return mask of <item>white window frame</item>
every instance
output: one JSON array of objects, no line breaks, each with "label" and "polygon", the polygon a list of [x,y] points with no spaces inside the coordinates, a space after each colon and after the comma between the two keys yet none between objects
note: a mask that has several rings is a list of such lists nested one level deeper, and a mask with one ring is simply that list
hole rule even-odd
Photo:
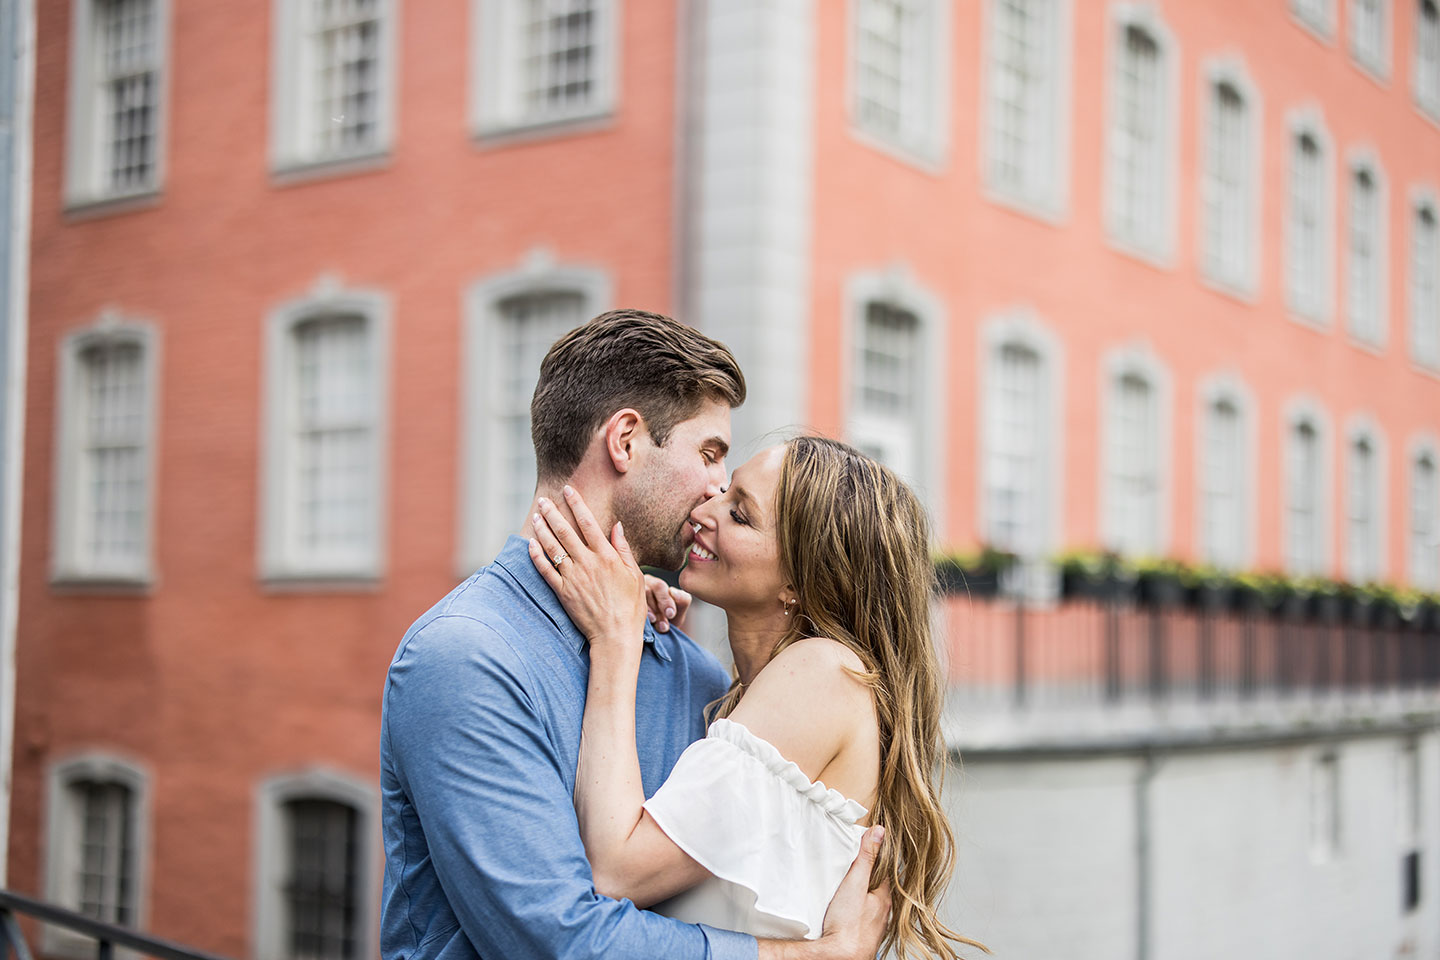
[{"label": "white window frame", "polygon": [[[80,893],[75,884],[79,843],[84,832],[72,787],[85,781],[114,782],[131,790],[131,816],[130,833],[133,850],[132,902],[133,928],[140,931],[148,927],[151,816],[150,775],[146,768],[134,759],[107,750],[73,754],[49,765],[46,778],[44,873],[45,900],[69,909],[78,910]],[[95,956],[95,941],[56,926],[42,926],[41,950],[48,955],[86,960]]]},{"label": "white window frame", "polygon": [[[1251,77],[1246,61],[1238,55],[1228,54],[1204,60],[1201,71],[1205,102],[1198,112],[1202,126],[1197,141],[1201,147],[1197,168],[1201,173],[1198,201],[1196,241],[1203,281],[1216,291],[1250,302],[1258,296],[1263,255],[1261,236],[1261,217],[1263,180],[1261,176],[1264,138],[1262,95]],[[1240,95],[1245,108],[1245,168],[1243,189],[1245,210],[1240,268],[1232,273],[1228,272],[1208,251],[1207,220],[1209,213],[1206,195],[1214,129],[1218,87],[1229,85]]]},{"label": "white window frame", "polygon": [[[1286,405],[1282,422],[1282,436],[1280,482],[1281,537],[1280,552],[1282,565],[1287,573],[1293,576],[1328,576],[1332,568],[1334,533],[1333,502],[1333,433],[1329,415],[1315,399],[1306,396],[1293,397]],[[1316,483],[1316,545],[1315,570],[1300,569],[1292,564],[1289,549],[1291,535],[1290,524],[1291,445],[1294,431],[1307,421],[1315,430],[1320,468]]]},{"label": "white window frame", "polygon": [[[126,318],[113,311],[106,311],[90,326],[73,332],[63,339],[59,349],[56,406],[56,436],[51,571],[52,582],[63,584],[103,584],[147,586],[154,580],[154,535],[157,480],[157,414],[159,406],[160,337],[156,326],[148,322]],[[81,420],[85,405],[78,393],[85,387],[81,355],[91,347],[134,344],[141,350],[144,397],[142,401],[143,457],[146,491],[144,500],[143,545],[129,563],[104,566],[88,555],[81,541],[85,533],[80,519],[85,512],[86,492],[81,486],[84,426]]]},{"label": "white window frame", "polygon": [[537,132],[571,133],[576,126],[589,127],[613,117],[619,110],[622,58],[620,49],[624,11],[622,0],[595,0],[595,92],[592,101],[582,109],[529,117],[520,101],[520,66],[517,59],[524,47],[515,37],[520,0],[470,0],[470,120],[473,136],[484,138],[516,133]]},{"label": "white window frame", "polygon": [[1423,73],[1423,4],[1429,0],[1410,0],[1414,5],[1414,42],[1411,49],[1411,83],[1414,102],[1417,108],[1432,121],[1440,122],[1440,0],[1437,0],[1436,43],[1436,60],[1431,66],[1432,75],[1430,89],[1425,89]]},{"label": "white window frame", "polygon": [[[1110,6],[1109,53],[1104,192],[1108,239],[1115,248],[1165,268],[1173,264],[1178,186],[1177,169],[1180,107],[1179,94],[1179,73],[1180,51],[1174,34],[1153,3],[1115,3]],[[1159,206],[1147,216],[1153,220],[1141,234],[1128,233],[1121,219],[1121,196],[1126,187],[1120,182],[1117,145],[1121,118],[1121,70],[1128,32],[1132,29],[1141,31],[1155,43],[1162,86],[1156,101],[1155,132],[1158,141],[1154,195]]]},{"label": "white window frame", "polygon": [[1327,43],[1333,41],[1336,31],[1336,0],[1312,0],[1319,9],[1312,9],[1311,0],[1289,0],[1290,13],[1295,22],[1317,38]]},{"label": "white window frame", "polygon": [[1052,131],[1053,140],[1034,146],[1045,167],[1040,181],[1030,191],[998,181],[994,173],[990,139],[995,106],[993,100],[997,19],[996,5],[1004,0],[985,0],[985,24],[983,42],[979,146],[981,179],[986,197],[995,203],[1051,223],[1061,223],[1068,217],[1073,98],[1072,73],[1074,34],[1073,0],[1045,0],[1053,5],[1054,20],[1049,29],[1050,50],[1044,59],[1052,71],[1046,94],[1047,119],[1036,125]]},{"label": "white window frame", "polygon": [[303,75],[310,62],[302,32],[307,6],[314,0],[273,0],[271,101],[270,106],[270,163],[272,174],[325,174],[372,167],[392,151],[397,129],[399,24],[400,0],[379,0],[379,77],[375,144],[360,150],[330,153],[322,151],[308,131],[301,109],[314,107],[306,93],[312,85]]},{"label": "white window frame", "polygon": [[[1405,532],[1406,573],[1409,583],[1414,587],[1432,592],[1440,592],[1440,443],[1434,435],[1427,432],[1415,435],[1409,441],[1406,458],[1405,495],[1406,499]],[[1428,459],[1436,476],[1436,493],[1430,505],[1431,523],[1435,526],[1432,535],[1437,541],[1428,547],[1435,572],[1434,578],[1428,580],[1420,574],[1415,540],[1414,472],[1421,459]]]},{"label": "white window frame", "polygon": [[1239,419],[1243,463],[1239,465],[1239,500],[1241,539],[1233,570],[1244,570],[1254,565],[1257,554],[1258,538],[1256,529],[1258,478],[1258,445],[1255,397],[1248,384],[1235,373],[1227,371],[1210,375],[1203,379],[1197,392],[1198,402],[1195,436],[1196,492],[1196,525],[1195,542],[1203,562],[1217,565],[1207,543],[1206,502],[1207,439],[1208,419],[1212,407],[1223,401],[1229,403],[1236,409]]},{"label": "white window frame", "polygon": [[341,803],[356,811],[357,863],[359,872],[356,956],[373,957],[377,952],[378,906],[381,898],[379,862],[380,819],[379,791],[373,783],[337,770],[315,767],[304,770],[273,775],[259,784],[255,795],[253,901],[251,944],[255,960],[294,960],[284,942],[285,897],[283,887],[290,863],[285,805],[291,801],[315,799]]},{"label": "white window frame", "polygon": [[860,73],[859,59],[862,5],[868,0],[847,0],[848,32],[846,99],[850,130],[856,139],[929,172],[940,172],[945,165],[950,140],[951,4],[940,0],[910,0],[926,21],[920,31],[923,37],[917,70],[921,77],[922,99],[907,113],[902,104],[900,129],[897,133],[868,126],[859,111]]},{"label": "white window frame", "polygon": [[[1147,343],[1136,343],[1110,349],[1102,360],[1101,392],[1098,408],[1101,412],[1101,438],[1098,510],[1101,524],[1101,539],[1107,548],[1133,556],[1164,556],[1169,549],[1171,538],[1172,443],[1174,434],[1172,381],[1169,369]],[[1154,416],[1151,459],[1156,487],[1154,498],[1153,540],[1148,549],[1138,553],[1128,550],[1121,540],[1118,498],[1123,495],[1115,487],[1117,465],[1115,458],[1118,400],[1117,392],[1123,378],[1135,377],[1146,383],[1151,392]]]},{"label": "white window frame", "polygon": [[1359,22],[1361,0],[1348,0],[1347,29],[1350,36],[1349,49],[1353,61],[1362,71],[1383,84],[1390,78],[1393,40],[1393,21],[1392,0],[1377,0],[1379,22],[1380,50],[1370,52],[1359,45],[1359,34],[1354,25]]},{"label": "white window frame", "polygon": [[922,380],[916,392],[916,403],[920,418],[914,428],[916,476],[907,477],[930,513],[934,530],[944,530],[943,464],[945,427],[943,393],[947,316],[940,296],[917,282],[911,269],[904,264],[881,270],[862,271],[852,274],[845,283],[847,349],[843,351],[842,398],[847,436],[853,444],[875,429],[858,410],[854,395],[855,372],[861,362],[857,354],[862,344],[867,305],[879,302],[914,315],[918,323],[917,337]]},{"label": "white window frame", "polygon": [[[1388,344],[1389,328],[1390,249],[1389,190],[1388,179],[1377,152],[1372,146],[1364,145],[1349,149],[1346,166],[1347,176],[1345,196],[1345,246],[1344,293],[1346,330],[1352,342],[1366,349],[1381,352]],[[1372,246],[1376,272],[1374,296],[1369,308],[1374,314],[1369,320],[1376,334],[1372,337],[1364,336],[1356,317],[1352,298],[1353,212],[1352,192],[1355,188],[1355,179],[1361,171],[1368,173],[1374,185],[1377,215]]]},{"label": "white window frame", "polygon": [[[1406,296],[1407,305],[1406,334],[1408,356],[1414,369],[1433,376],[1440,376],[1440,196],[1434,188],[1428,185],[1411,187],[1407,217]],[[1436,328],[1431,335],[1435,343],[1435,357],[1427,359],[1419,354],[1419,306],[1415,270],[1417,260],[1418,222],[1422,209],[1428,209],[1435,224],[1435,238],[1431,258],[1431,273],[1432,303],[1430,307],[1431,322]]]},{"label": "white window frame", "polygon": [[1037,472],[1040,478],[1038,515],[1035,526],[1035,543],[1029,545],[1029,552],[1021,550],[1027,560],[1045,560],[1060,548],[1063,527],[1062,474],[1065,461],[1064,360],[1062,341],[1029,306],[1016,306],[992,315],[980,326],[980,348],[983,365],[978,382],[978,434],[981,440],[978,464],[977,529],[985,542],[991,541],[988,513],[992,458],[990,453],[995,443],[990,412],[1001,351],[1011,343],[1034,352],[1040,360],[1041,422],[1036,440],[1041,459]]},{"label": "white window frame", "polygon": [[[373,582],[383,577],[387,543],[389,419],[390,298],[380,291],[343,288],[335,277],[321,277],[308,294],[275,307],[265,322],[265,359],[262,384],[263,399],[259,576],[275,586],[288,582],[329,584]],[[343,559],[307,556],[291,539],[294,526],[286,521],[290,510],[292,464],[290,416],[293,404],[294,330],[309,319],[337,314],[361,316],[367,329],[371,373],[373,377],[370,450],[373,466],[372,540],[369,547]]]},{"label": "white window frame", "polygon": [[67,208],[74,208],[152,197],[161,191],[165,183],[168,146],[171,0],[154,0],[155,33],[154,42],[157,49],[155,150],[153,176],[149,183],[131,190],[115,191],[107,185],[109,166],[102,154],[102,124],[98,117],[96,65],[93,54],[95,42],[94,6],[97,0],[73,0],[71,7],[71,32],[64,198]]},{"label": "white window frame", "polygon": [[489,395],[491,347],[499,340],[500,305],[514,297],[550,293],[577,293],[583,300],[582,317],[588,320],[612,308],[614,281],[611,271],[601,267],[574,263],[556,263],[546,250],[533,250],[519,268],[480,278],[469,285],[462,296],[465,329],[461,376],[464,392],[460,444],[462,453],[458,512],[462,520],[456,571],[467,576],[497,553],[509,534],[516,531],[524,518],[507,516],[494,477],[493,459],[489,454],[499,428]]},{"label": "white window frame", "polygon": [[[1384,431],[1373,417],[1367,414],[1356,414],[1347,419],[1346,430],[1345,460],[1343,476],[1345,485],[1344,499],[1345,555],[1344,574],[1349,583],[1384,582],[1388,576],[1389,484],[1388,461],[1388,447]],[[1355,446],[1364,440],[1369,446],[1373,465],[1374,501],[1370,505],[1373,542],[1367,547],[1374,551],[1375,569],[1366,577],[1356,553],[1356,545],[1350,542],[1351,497],[1353,492],[1350,488],[1353,476],[1351,460],[1355,452]]]},{"label": "white window frame", "polygon": [[[1309,327],[1328,328],[1333,320],[1336,282],[1335,201],[1335,162],[1333,142],[1320,107],[1313,105],[1292,110],[1287,116],[1285,207],[1283,260],[1286,303],[1291,318]],[[1319,152],[1320,174],[1320,190],[1318,218],[1319,240],[1318,288],[1313,301],[1302,299],[1298,288],[1297,265],[1293,262],[1295,218],[1295,161],[1299,150],[1298,141],[1307,134],[1314,140]]]}]

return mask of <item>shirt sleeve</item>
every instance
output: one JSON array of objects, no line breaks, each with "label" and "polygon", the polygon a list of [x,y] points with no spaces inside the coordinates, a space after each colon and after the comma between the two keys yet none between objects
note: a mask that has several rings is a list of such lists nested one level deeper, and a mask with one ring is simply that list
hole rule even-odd
[{"label": "shirt sleeve", "polygon": [[416,632],[392,667],[387,692],[387,744],[423,829],[439,882],[466,935],[482,958],[569,960],[668,957],[677,960],[757,960],[755,938],[679,922],[596,894],[569,791],[542,718],[528,695],[524,665],[501,635],[471,618],[441,617]]}]

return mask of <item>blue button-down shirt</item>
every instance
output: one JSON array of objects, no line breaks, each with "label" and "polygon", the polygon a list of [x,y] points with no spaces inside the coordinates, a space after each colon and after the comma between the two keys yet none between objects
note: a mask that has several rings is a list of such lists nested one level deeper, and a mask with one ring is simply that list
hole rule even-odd
[{"label": "blue button-down shirt", "polygon": [[[668,958],[672,960],[755,960],[758,946],[752,937],[673,920],[596,894],[572,803],[588,674],[586,642],[530,562],[526,540],[512,536],[495,561],[452,591],[408,629],[390,666],[383,701],[381,741],[382,822],[386,855],[380,947],[384,960],[526,960],[530,958]],[[703,707],[727,689],[728,677],[715,659],[677,631],[660,635],[647,626],[637,692],[639,755],[645,795],[654,794],[685,748],[704,733]]]}]

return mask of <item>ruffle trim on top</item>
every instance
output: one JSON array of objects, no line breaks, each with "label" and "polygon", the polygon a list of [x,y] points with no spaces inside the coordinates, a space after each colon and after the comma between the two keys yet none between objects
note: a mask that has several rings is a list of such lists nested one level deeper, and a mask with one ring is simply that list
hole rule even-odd
[{"label": "ruffle trim on top", "polygon": [[857,823],[869,813],[864,806],[819,782],[814,782],[774,747],[737,722],[721,719],[711,724],[707,737],[687,747],[668,779],[644,807],[675,844],[716,878],[754,895],[754,911],[801,926],[810,940],[820,935],[825,910],[858,851],[865,828]]},{"label": "ruffle trim on top", "polygon": [[784,757],[771,743],[756,736],[740,723],[721,718],[714,721],[708,729],[707,738],[723,740],[763,764],[768,771],[830,815],[840,819],[846,826],[856,824],[868,814],[868,810],[861,804],[826,786],[822,781],[811,781],[798,765]]}]

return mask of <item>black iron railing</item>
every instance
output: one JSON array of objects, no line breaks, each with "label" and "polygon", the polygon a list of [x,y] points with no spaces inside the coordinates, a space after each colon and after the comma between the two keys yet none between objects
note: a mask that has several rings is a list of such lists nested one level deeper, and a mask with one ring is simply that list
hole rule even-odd
[{"label": "black iron railing", "polygon": [[1324,608],[1315,611],[1299,604],[1245,606],[1137,600],[1133,597],[1067,597],[1042,605],[1012,598],[975,596],[955,598],[949,623],[952,684],[961,701],[994,709],[1025,710],[1048,707],[1195,704],[1401,693],[1440,693],[1440,631],[1432,620]]},{"label": "black iron railing", "polygon": [[95,941],[98,960],[113,960],[115,947],[119,946],[159,960],[227,960],[219,956],[140,933],[135,930],[99,921],[79,913],[9,891],[0,890],[0,960],[33,960],[33,955],[20,930],[16,915],[25,915]]}]

